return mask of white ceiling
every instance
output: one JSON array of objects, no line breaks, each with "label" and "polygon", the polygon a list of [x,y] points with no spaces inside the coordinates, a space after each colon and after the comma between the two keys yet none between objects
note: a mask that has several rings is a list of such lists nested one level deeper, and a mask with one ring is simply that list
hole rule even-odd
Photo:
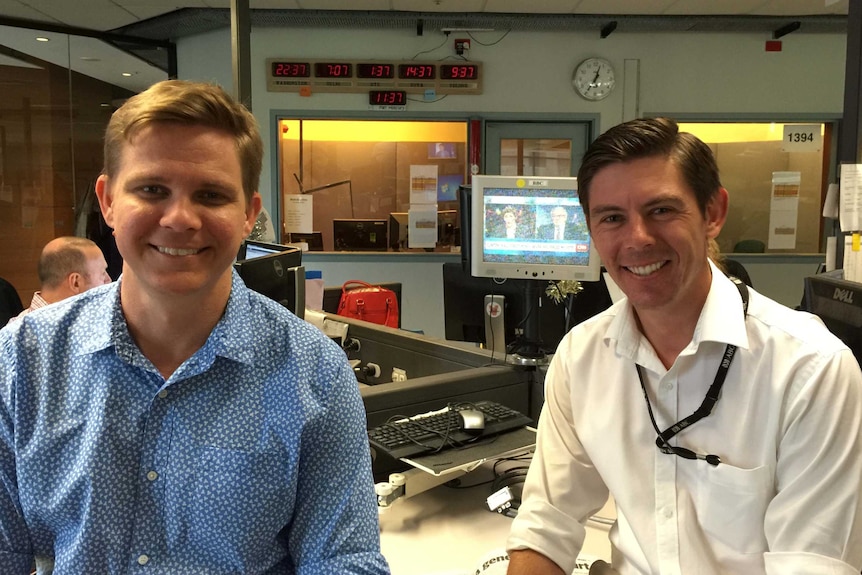
[{"label": "white ceiling", "polygon": [[[250,9],[386,11],[424,12],[491,13],[661,15],[770,15],[774,16],[811,15],[847,15],[849,0],[249,0]],[[0,15],[106,31],[126,26],[182,8],[230,8],[230,0],[0,0]]]},{"label": "white ceiling", "polygon": [[[803,16],[847,16],[849,0],[249,0],[251,10],[294,10],[311,14],[318,11],[362,11],[398,13],[402,12],[476,14],[486,15],[501,14],[544,15],[548,14],[626,16],[773,16],[780,17]],[[0,25],[0,45],[134,91],[139,91],[167,76],[164,71],[98,39],[66,35],[55,32],[39,32],[38,36],[48,37],[50,42],[36,42],[34,30]],[[0,0],[0,18],[24,19],[54,26],[67,26],[103,32],[144,24],[150,20],[184,8],[229,10],[231,0]],[[33,65],[1,54],[0,65]],[[124,71],[133,75],[122,77]]]}]

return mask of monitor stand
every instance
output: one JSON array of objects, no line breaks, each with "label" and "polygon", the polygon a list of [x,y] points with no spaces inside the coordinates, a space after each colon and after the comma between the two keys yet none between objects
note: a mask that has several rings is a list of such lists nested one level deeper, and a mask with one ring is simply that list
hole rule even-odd
[{"label": "monitor stand", "polygon": [[540,298],[539,291],[539,284],[541,280],[530,280],[525,282],[525,308],[527,315],[524,322],[524,334],[510,347],[507,363],[530,366],[547,364],[549,359],[546,353],[542,350],[540,334],[539,302]]}]

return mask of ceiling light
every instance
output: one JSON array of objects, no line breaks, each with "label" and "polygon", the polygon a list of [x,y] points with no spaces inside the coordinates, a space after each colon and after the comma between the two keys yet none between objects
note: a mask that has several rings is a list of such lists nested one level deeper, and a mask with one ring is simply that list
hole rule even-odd
[{"label": "ceiling light", "polygon": [[100,58],[88,56],[82,56],[81,55],[80,60],[90,62],[96,62],[100,61]]},{"label": "ceiling light", "polygon": [[43,42],[49,42],[50,40],[49,38],[45,37],[35,37],[36,41]]},{"label": "ceiling light", "polygon": [[130,77],[134,75],[133,74],[129,72],[124,72],[123,71],[122,76],[126,77]]}]

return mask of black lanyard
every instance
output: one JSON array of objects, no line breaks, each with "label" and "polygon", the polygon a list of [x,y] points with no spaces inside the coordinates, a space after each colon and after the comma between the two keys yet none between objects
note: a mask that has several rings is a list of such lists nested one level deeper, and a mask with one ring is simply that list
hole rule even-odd
[{"label": "black lanyard", "polygon": [[[738,346],[728,344],[721,362],[718,368],[713,382],[700,406],[695,412],[667,428],[663,431],[659,431],[650,403],[641,366],[636,364],[636,369],[647,406],[651,422],[658,435],[656,439],[656,445],[664,453],[675,454],[687,459],[702,459],[716,467],[720,462],[720,458],[716,455],[702,455],[685,448],[670,445],[668,441],[681,431],[709,415],[717,402],[723,385]],[[739,291],[743,304],[743,311],[744,319],[747,315],[749,296],[747,286],[737,278],[730,277]]]}]

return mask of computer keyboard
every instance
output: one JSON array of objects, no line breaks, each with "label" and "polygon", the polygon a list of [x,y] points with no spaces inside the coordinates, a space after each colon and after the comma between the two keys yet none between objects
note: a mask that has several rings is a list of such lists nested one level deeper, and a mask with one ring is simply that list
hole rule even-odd
[{"label": "computer keyboard", "polygon": [[[449,449],[469,446],[471,443],[509,431],[534,424],[529,417],[517,411],[495,402],[484,400],[475,402],[453,404],[440,410],[385,423],[368,431],[369,440],[372,447],[397,459],[429,454]],[[462,410],[478,410],[484,414],[484,428],[481,432],[461,430],[461,419],[457,413]]]}]

